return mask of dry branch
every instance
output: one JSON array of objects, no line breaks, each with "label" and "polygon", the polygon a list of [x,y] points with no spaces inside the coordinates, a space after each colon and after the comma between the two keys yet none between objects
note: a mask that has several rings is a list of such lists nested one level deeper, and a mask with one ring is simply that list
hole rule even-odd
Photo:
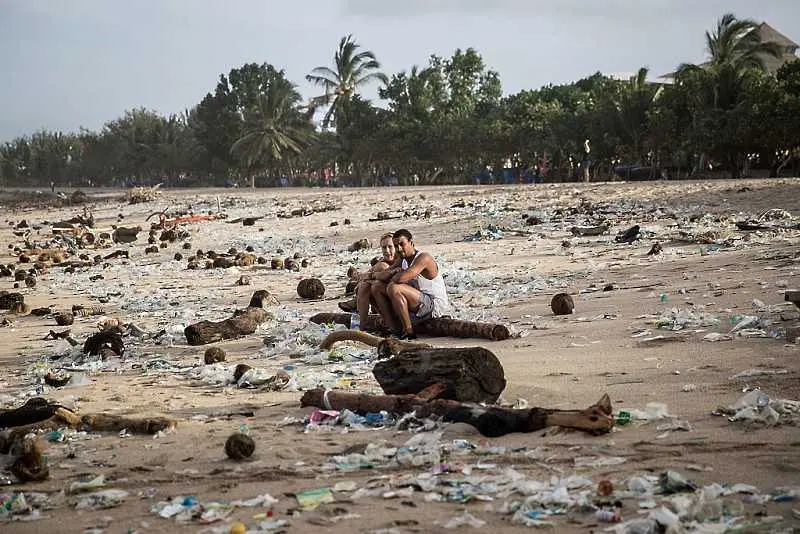
[{"label": "dry branch", "polygon": [[558,426],[578,429],[595,434],[607,433],[614,427],[614,420],[611,416],[612,409],[609,397],[605,395],[595,404],[584,410],[559,410],[535,407],[528,409],[509,409],[493,406],[489,407],[443,399],[428,400],[415,395],[373,395],[327,391],[323,389],[314,389],[306,392],[301,399],[301,406],[310,406],[338,410],[346,409],[362,414],[384,411],[399,414],[414,412],[420,417],[439,416],[449,422],[462,422],[472,425],[486,437],[496,437],[515,432],[533,432],[549,426]]},{"label": "dry branch", "polygon": [[321,350],[329,350],[336,343],[342,341],[356,341],[377,348],[379,357],[385,358],[413,348],[431,348],[431,345],[423,343],[403,341],[393,338],[384,338],[361,331],[357,330],[341,330],[329,333],[320,345]]},{"label": "dry branch", "polygon": [[42,429],[56,429],[66,426],[80,430],[95,431],[107,431],[118,432],[125,429],[132,433],[152,434],[176,426],[176,421],[163,417],[132,418],[106,414],[87,414],[82,416],[62,406],[50,402],[42,398],[32,398],[19,408],[8,410],[0,410],[0,428],[8,428],[0,436],[0,449],[10,446],[15,440],[22,439],[26,434]]},{"label": "dry branch", "polygon": [[272,316],[269,312],[263,309],[263,302],[270,297],[269,291],[259,290],[254,293],[247,308],[243,310],[237,310],[232,317],[219,322],[202,321],[188,326],[183,330],[189,345],[202,345],[224,340],[231,339],[254,333],[259,325],[269,320]]}]

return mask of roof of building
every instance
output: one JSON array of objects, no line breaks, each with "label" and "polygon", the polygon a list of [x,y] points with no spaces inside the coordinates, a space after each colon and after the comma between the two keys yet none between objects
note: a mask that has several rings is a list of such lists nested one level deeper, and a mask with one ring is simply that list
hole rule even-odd
[{"label": "roof of building", "polygon": [[[782,55],[778,57],[770,55],[763,55],[762,59],[766,71],[770,73],[774,73],[783,65],[788,62],[798,59],[796,52],[800,46],[789,38],[765,22],[763,22],[753,31],[758,33],[762,42],[772,42],[777,44],[785,50]],[[675,71],[663,75],[659,78],[666,79],[671,79],[675,77]],[[704,63],[699,66],[705,66],[708,63]]]},{"label": "roof of building", "polygon": [[761,37],[762,41],[767,42],[774,42],[781,46],[795,50],[800,47],[799,45],[783,34],[779,32],[774,28],[765,22],[762,22],[755,31],[757,31]]}]

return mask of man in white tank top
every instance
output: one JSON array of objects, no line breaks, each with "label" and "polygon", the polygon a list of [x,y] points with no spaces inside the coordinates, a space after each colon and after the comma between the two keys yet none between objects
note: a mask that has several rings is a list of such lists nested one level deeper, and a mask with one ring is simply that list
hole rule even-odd
[{"label": "man in white tank top", "polygon": [[400,270],[395,270],[386,289],[387,299],[375,299],[387,327],[398,333],[401,339],[416,339],[412,324],[447,315],[451,311],[443,278],[436,262],[429,253],[417,250],[414,245],[411,233],[404,228],[394,233],[395,246],[402,260]]}]

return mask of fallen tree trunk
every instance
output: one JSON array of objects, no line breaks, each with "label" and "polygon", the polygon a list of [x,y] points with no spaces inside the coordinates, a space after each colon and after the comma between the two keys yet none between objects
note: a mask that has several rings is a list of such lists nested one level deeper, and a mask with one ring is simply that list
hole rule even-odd
[{"label": "fallen tree trunk", "polygon": [[45,428],[55,429],[66,426],[80,430],[118,432],[125,428],[132,433],[154,434],[159,431],[174,427],[177,422],[163,417],[133,418],[104,414],[87,414],[82,416],[60,405],[51,403],[42,398],[32,398],[19,408],[8,410],[0,410],[0,427],[9,429],[0,435],[0,449],[28,433]]},{"label": "fallen tree trunk", "polygon": [[[437,337],[476,338],[498,341],[510,338],[510,332],[506,326],[497,324],[483,323],[441,317],[432,319],[415,325],[415,333]],[[330,323],[341,324],[350,327],[351,314],[339,313],[320,313],[309,318],[313,322],[319,324]],[[365,330],[378,332],[386,330],[380,315],[370,315],[365,323],[361,323],[360,327]]]},{"label": "fallen tree trunk", "polygon": [[321,389],[315,389],[305,392],[301,399],[301,406],[312,406],[325,409],[340,410],[347,409],[356,413],[363,414],[385,411],[397,414],[415,412],[418,417],[439,416],[449,422],[462,422],[472,425],[486,437],[497,437],[516,432],[530,433],[551,426],[558,426],[577,429],[596,434],[608,433],[613,427],[615,422],[611,415],[612,409],[609,397],[605,395],[595,404],[584,410],[559,410],[535,407],[528,409],[508,409],[494,406],[490,407],[444,399],[429,400],[415,395],[372,395],[339,392]]},{"label": "fallen tree trunk", "polygon": [[254,333],[258,326],[273,317],[269,312],[263,309],[263,301],[269,297],[269,292],[260,289],[254,293],[247,308],[243,310],[237,310],[232,317],[219,322],[202,321],[188,326],[183,330],[189,345],[202,345],[235,338]]},{"label": "fallen tree trunk", "polygon": [[373,374],[385,393],[392,395],[415,394],[436,383],[442,384],[446,388],[439,397],[465,402],[494,403],[499,397],[506,385],[503,368],[496,356],[487,349],[480,347],[469,347],[465,348],[416,348],[403,351],[393,358],[377,362],[373,369]]}]

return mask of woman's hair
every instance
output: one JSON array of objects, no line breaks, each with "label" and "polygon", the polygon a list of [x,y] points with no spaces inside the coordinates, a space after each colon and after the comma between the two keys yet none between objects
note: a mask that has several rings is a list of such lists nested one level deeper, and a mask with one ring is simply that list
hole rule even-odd
[{"label": "woman's hair", "polygon": [[390,232],[391,233],[387,233],[381,236],[379,243],[385,240],[386,239],[393,239],[394,235],[394,234]]}]

